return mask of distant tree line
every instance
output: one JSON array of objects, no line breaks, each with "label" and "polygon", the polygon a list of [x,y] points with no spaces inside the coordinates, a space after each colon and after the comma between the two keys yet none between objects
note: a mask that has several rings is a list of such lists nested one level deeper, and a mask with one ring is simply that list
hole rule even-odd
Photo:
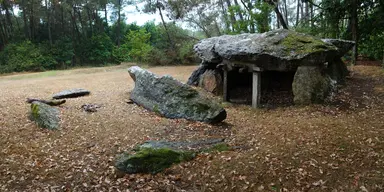
[{"label": "distant tree line", "polygon": [[[338,38],[354,40],[358,43],[353,52],[352,60],[359,54],[375,59],[384,59],[384,0],[0,0],[0,72],[37,71],[53,69],[63,69],[77,66],[92,65],[102,65],[127,61],[143,62],[155,65],[181,64],[194,62],[193,46],[199,39],[227,34],[252,33],[259,33],[278,28],[285,28],[307,33],[324,38]],[[131,19],[125,17],[123,9],[129,5],[139,5],[145,5],[139,8],[142,12],[157,14],[161,20],[160,24],[149,22],[142,26],[126,23]],[[175,22],[181,22],[195,31],[183,29]]]}]

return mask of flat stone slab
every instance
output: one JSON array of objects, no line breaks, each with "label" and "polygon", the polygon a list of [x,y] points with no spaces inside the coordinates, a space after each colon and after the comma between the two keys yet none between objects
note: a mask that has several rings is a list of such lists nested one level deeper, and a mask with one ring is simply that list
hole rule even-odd
[{"label": "flat stone slab", "polygon": [[65,90],[60,92],[53,95],[53,99],[58,99],[71,98],[75,98],[88,95],[90,94],[90,91],[89,91],[85,89],[79,88],[74,88],[76,89]]}]

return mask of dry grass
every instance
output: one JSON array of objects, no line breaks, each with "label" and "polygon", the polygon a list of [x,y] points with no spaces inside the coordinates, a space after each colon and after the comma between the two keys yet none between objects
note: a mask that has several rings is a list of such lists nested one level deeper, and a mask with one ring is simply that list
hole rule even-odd
[{"label": "dry grass", "polygon": [[[124,67],[115,67],[58,71],[51,75],[27,74],[0,77],[0,191],[183,191],[378,191],[384,191],[384,94],[383,90],[384,76],[382,69],[370,66],[353,67],[354,73],[333,104],[327,106],[293,107],[255,110],[248,107],[226,104],[228,115],[226,122],[215,126],[183,120],[171,120],[159,117],[139,107],[125,103],[134,85]],[[135,145],[149,139],[162,139],[173,140],[207,138],[226,137],[228,142],[236,149],[227,152],[199,155],[195,160],[175,166],[158,175],[123,175],[114,171],[113,162],[116,154],[132,149]],[[62,125],[60,131],[48,131],[40,129],[28,119],[29,106],[24,102],[27,97],[46,98],[57,92],[69,88],[84,88],[92,91],[91,96],[69,100],[60,109],[62,113]],[[190,67],[159,67],[149,69],[156,74],[170,74],[184,82],[195,67]],[[80,106],[87,103],[94,103],[103,106],[97,113],[89,114],[81,111]]]}]

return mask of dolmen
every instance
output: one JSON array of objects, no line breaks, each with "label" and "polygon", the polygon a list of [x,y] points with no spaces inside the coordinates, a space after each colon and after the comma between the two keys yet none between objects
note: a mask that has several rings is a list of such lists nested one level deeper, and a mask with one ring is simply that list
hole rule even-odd
[{"label": "dolmen", "polygon": [[[293,93],[293,99],[295,104],[304,105],[315,103],[322,103],[335,89],[336,85],[344,83],[344,79],[348,74],[347,68],[340,58],[356,44],[352,41],[334,39],[322,39],[309,35],[289,30],[281,29],[264,33],[255,34],[226,35],[204,39],[199,42],[194,46],[194,50],[202,62],[198,69],[193,72],[186,84],[200,86],[210,92],[223,96],[223,101],[230,101],[231,96],[230,92],[233,87],[234,81],[239,81],[244,74],[250,75],[252,83],[252,106],[256,107],[260,106],[261,86],[269,79],[261,78],[265,73],[278,72],[292,74],[290,88]],[[231,75],[234,73],[240,74],[237,76]]]}]

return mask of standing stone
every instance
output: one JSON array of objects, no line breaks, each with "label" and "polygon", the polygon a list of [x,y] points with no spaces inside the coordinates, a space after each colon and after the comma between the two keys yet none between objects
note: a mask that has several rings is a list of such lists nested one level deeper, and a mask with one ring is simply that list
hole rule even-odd
[{"label": "standing stone", "polygon": [[221,95],[223,92],[223,81],[222,76],[218,70],[206,70],[204,74],[200,76],[199,86],[207,91],[212,93],[216,95]]},{"label": "standing stone", "polygon": [[294,104],[305,105],[313,103],[322,103],[330,93],[332,89],[332,81],[329,76],[322,71],[320,67],[314,66],[301,66],[297,69],[292,86],[294,97]]},{"label": "standing stone", "polygon": [[215,123],[223,121],[226,117],[226,111],[216,102],[204,96],[188,85],[182,83],[170,76],[165,76],[159,77],[148,71],[144,70],[137,66],[134,66],[128,69],[129,74],[135,82],[135,86],[130,95],[131,100],[147,109],[155,112],[168,118],[184,118],[190,120],[205,122],[210,123]]},{"label": "standing stone", "polygon": [[59,128],[60,118],[59,119],[60,111],[56,108],[55,108],[43,103],[34,101],[31,105],[31,120],[35,121],[40,127],[45,128],[52,130],[58,129]]},{"label": "standing stone", "polygon": [[346,66],[343,61],[339,58],[337,58],[330,62],[328,63],[327,72],[331,78],[337,82],[339,84],[343,84],[345,83],[345,79],[349,74],[349,72]]},{"label": "standing stone", "polygon": [[208,68],[204,65],[200,65],[197,69],[193,71],[193,72],[189,78],[187,82],[187,84],[193,86],[197,86],[199,82],[200,76],[204,74],[207,69]]}]

